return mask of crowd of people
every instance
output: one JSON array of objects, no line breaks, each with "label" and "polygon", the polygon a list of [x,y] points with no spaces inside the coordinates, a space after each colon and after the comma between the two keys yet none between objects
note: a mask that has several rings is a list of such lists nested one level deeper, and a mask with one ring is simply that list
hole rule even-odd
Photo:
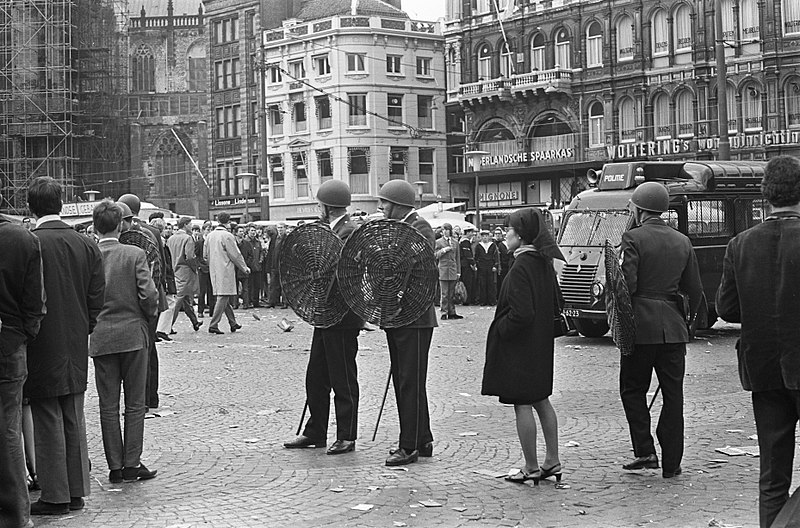
[{"label": "crowd of people", "polygon": [[[111,483],[153,479],[157,472],[141,464],[145,411],[158,405],[158,340],[168,340],[179,312],[186,313],[197,332],[206,309],[212,317],[207,331],[222,335],[219,324],[225,314],[232,332],[239,330],[234,307],[285,306],[276,262],[287,230],[233,225],[226,213],[196,229],[184,218],[173,231],[156,215],[145,224],[138,219],[140,200],[133,194],[99,202],[93,213],[92,233],[78,233],[60,220],[61,187],[54,179],[43,177],[32,181],[27,196],[36,224],[32,230],[0,221],[0,442],[0,527],[32,527],[31,515],[62,514],[82,509],[90,490],[84,407],[89,357],[93,359],[104,449]],[[562,477],[564,467],[559,455],[557,414],[549,399],[554,389],[554,319],[559,315],[561,295],[553,263],[564,258],[538,208],[523,208],[509,215],[504,229],[480,232],[480,239],[444,224],[438,239],[429,223],[416,212],[414,186],[402,180],[390,180],[379,189],[379,208],[386,218],[411,224],[429,243],[439,266],[442,319],[457,319],[453,299],[459,280],[468,288],[467,303],[497,306],[487,337],[481,392],[513,406],[524,465],[505,478],[515,483]],[[782,155],[768,162],[761,189],[772,210],[769,218],[729,242],[716,307],[722,319],[743,325],[737,348],[742,386],[751,393],[760,449],[759,514],[761,528],[770,528],[789,499],[796,428],[800,413],[800,223],[800,160]],[[662,183],[646,182],[635,188],[629,204],[633,225],[622,235],[620,265],[632,302],[636,332],[633,353],[621,356],[619,381],[622,405],[629,427],[634,456],[623,470],[660,469],[664,479],[681,476],[684,443],[683,388],[689,322],[700,308],[703,294],[697,259],[689,238],[668,226],[661,216],[669,207],[669,194]],[[314,327],[305,383],[308,418],[301,434],[283,444],[288,449],[326,447],[332,391],[336,416],[336,439],[326,450],[331,456],[354,452],[357,441],[359,393],[356,359],[359,335],[366,323],[350,310],[337,325]],[[434,454],[426,386],[429,350],[437,320],[433,302],[411,324],[385,329],[399,420],[399,439],[384,462],[388,466],[407,465]],[[358,228],[347,212],[352,197],[346,182],[329,180],[317,192],[321,223],[344,241]],[[656,431],[663,458],[657,456],[646,398],[654,370],[664,398]],[[25,476],[36,471],[42,496],[31,505]],[[27,471],[23,436],[33,436],[35,464]],[[24,433],[23,398],[28,400],[33,430]],[[537,441],[538,415],[546,449],[540,465]],[[124,425],[120,426],[120,389],[124,392]]]}]

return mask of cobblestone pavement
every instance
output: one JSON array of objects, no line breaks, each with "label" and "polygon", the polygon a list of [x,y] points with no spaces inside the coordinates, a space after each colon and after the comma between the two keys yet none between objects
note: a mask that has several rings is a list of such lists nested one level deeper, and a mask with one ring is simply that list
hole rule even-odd
[{"label": "cobblestone pavement", "polygon": [[[156,480],[120,485],[109,484],[100,433],[97,397],[91,380],[86,406],[93,485],[84,510],[59,518],[35,518],[38,527],[162,527],[447,526],[702,527],[714,519],[725,526],[757,526],[757,457],[716,454],[715,447],[756,445],[749,396],[740,389],[733,346],[738,330],[724,325],[697,338],[689,348],[685,386],[686,446],[682,477],[666,480],[656,471],[624,472],[620,464],[633,455],[618,391],[618,353],[609,338],[566,337],[557,340],[554,406],[558,414],[565,489],[557,489],[551,479],[538,485],[509,483],[498,477],[523,464],[511,408],[479,394],[486,332],[494,310],[462,306],[462,321],[444,321],[433,334],[428,385],[435,444],[434,457],[400,469],[385,468],[384,461],[399,433],[392,389],[375,442],[371,440],[388,372],[388,355],[382,331],[365,332],[360,339],[359,363],[361,388],[360,436],[355,453],[326,457],[324,449],[285,450],[281,442],[293,438],[304,406],[303,382],[312,329],[287,309],[236,311],[244,329],[234,334],[211,336],[204,330],[194,333],[185,317],[179,317],[174,343],[160,344],[162,416],[146,420],[144,464],[159,471]],[[283,316],[297,322],[295,330],[284,334],[276,325]]]}]

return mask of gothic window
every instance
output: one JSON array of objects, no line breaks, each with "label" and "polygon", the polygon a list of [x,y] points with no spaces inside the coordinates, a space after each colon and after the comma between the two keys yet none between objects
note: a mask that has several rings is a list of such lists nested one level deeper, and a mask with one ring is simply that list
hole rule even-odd
[{"label": "gothic window", "polygon": [[[174,197],[188,195],[191,191],[191,184],[192,164],[175,136],[170,132],[159,141],[155,151],[155,194],[162,197]],[[184,142],[185,147],[190,147]]]},{"label": "gothic window", "polygon": [[189,49],[187,53],[188,91],[204,91],[207,86],[207,75],[208,67],[206,59],[206,55],[205,46],[201,44],[194,44]]},{"label": "gothic window", "polygon": [[153,53],[148,46],[141,44],[134,52],[131,58],[132,74],[132,91],[137,92],[155,92],[155,62]]}]

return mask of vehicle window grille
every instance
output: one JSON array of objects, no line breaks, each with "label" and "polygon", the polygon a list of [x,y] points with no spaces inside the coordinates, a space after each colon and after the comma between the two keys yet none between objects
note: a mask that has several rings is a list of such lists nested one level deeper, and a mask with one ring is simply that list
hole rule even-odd
[{"label": "vehicle window grille", "polygon": [[734,209],[735,213],[735,225],[736,233],[739,233],[764,221],[769,215],[771,211],[771,206],[764,198],[743,198],[736,200]]},{"label": "vehicle window grille", "polygon": [[690,201],[688,204],[688,214],[687,235],[694,237],[709,237],[732,236],[733,232],[732,226],[727,217],[726,210],[726,205],[724,200],[704,200],[700,201]]},{"label": "vehicle window grille", "polygon": [[620,244],[622,235],[628,227],[630,220],[630,213],[626,210],[612,210],[608,211],[572,211],[565,219],[560,235],[559,244],[564,245],[593,246],[603,246],[606,240],[610,241],[612,245],[616,246]]}]

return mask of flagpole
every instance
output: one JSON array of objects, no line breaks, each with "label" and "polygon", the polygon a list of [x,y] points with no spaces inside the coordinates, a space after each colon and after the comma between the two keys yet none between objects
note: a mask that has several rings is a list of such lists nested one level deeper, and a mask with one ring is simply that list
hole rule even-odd
[{"label": "flagpole", "polygon": [[[503,23],[503,19],[499,7],[498,0],[492,0],[498,16],[498,20],[500,27],[501,33],[503,37],[506,53],[510,55],[511,51],[509,46],[505,29]],[[512,58],[510,62],[511,72],[512,75],[516,73],[515,70],[515,65],[516,61]],[[505,10],[509,12],[513,8],[509,5]],[[512,4],[513,4],[513,0],[507,0]]]}]

